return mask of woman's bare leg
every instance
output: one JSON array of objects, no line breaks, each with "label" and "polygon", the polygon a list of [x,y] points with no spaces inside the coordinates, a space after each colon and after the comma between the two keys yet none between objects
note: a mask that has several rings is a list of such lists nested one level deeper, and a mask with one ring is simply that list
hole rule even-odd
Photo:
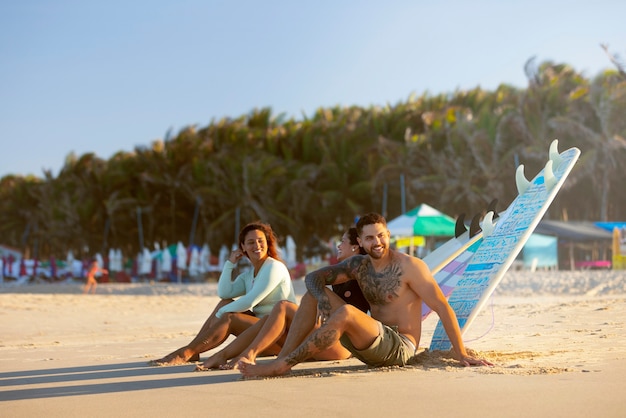
[{"label": "woman's bare leg", "polygon": [[238,335],[240,334],[260,319],[244,313],[230,313],[224,314],[221,318],[217,318],[215,314],[220,305],[218,306],[207,320],[196,337],[186,346],[182,347],[162,358],[151,362],[152,365],[173,365],[185,363],[197,355],[218,346],[226,340],[229,335]]},{"label": "woman's bare leg", "polygon": [[239,355],[231,360],[228,365],[229,368],[236,368],[237,363],[242,359],[248,362],[254,362],[261,353],[266,353],[281,337],[287,333],[299,307],[294,303],[284,300],[277,303],[274,307],[267,320],[260,331],[250,345],[243,350]]},{"label": "woman's bare leg", "polygon": [[[148,363],[151,365],[180,364],[190,361],[199,361],[199,353],[192,354],[189,358],[185,358],[185,351],[189,345],[186,345],[157,360],[153,360]],[[216,318],[216,313],[221,307],[233,301],[233,299],[222,299],[217,305],[209,316],[205,321],[194,339],[199,335],[207,332]]]},{"label": "woman's bare leg", "polygon": [[221,299],[207,319],[202,326],[197,335],[199,335],[207,332],[207,331],[213,324],[217,318],[216,317],[217,311],[222,307],[234,301],[232,300],[234,299]]},{"label": "woman's bare leg", "polygon": [[301,299],[299,307],[295,314],[285,341],[280,352],[279,351],[278,357],[285,356],[291,352],[311,333],[315,326],[317,313],[317,300],[308,292],[306,292]]},{"label": "woman's bare leg", "polygon": [[226,364],[228,360],[238,355],[251,344],[254,339],[268,319],[268,316],[265,316],[243,332],[232,342],[224,348],[211,356],[200,365],[197,366],[196,370],[200,371],[218,368]]},{"label": "woman's bare leg", "polygon": [[[217,319],[216,316],[217,311],[222,307],[231,303],[234,299],[221,299],[203,325],[195,338],[200,335],[204,335],[209,332],[209,330],[215,323]],[[200,361],[200,353],[195,353],[187,361]],[[193,343],[193,339],[192,341],[191,345]]]}]

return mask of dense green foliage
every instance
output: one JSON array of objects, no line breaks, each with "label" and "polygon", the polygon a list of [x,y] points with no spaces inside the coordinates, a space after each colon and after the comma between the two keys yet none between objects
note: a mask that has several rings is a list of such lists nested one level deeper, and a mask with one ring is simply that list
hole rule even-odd
[{"label": "dense green foliage", "polygon": [[214,254],[222,244],[231,245],[238,227],[257,218],[270,223],[280,236],[292,235],[301,251],[313,235],[326,240],[353,222],[356,215],[371,211],[385,212],[389,220],[401,213],[401,178],[404,185],[406,210],[425,202],[450,215],[479,212],[495,197],[503,210],[515,197],[514,171],[517,163],[523,163],[529,179],[545,165],[549,143],[558,137],[560,151],[573,146],[581,148],[581,158],[548,212],[547,218],[577,220],[626,220],[626,194],[622,183],[626,165],[626,78],[621,71],[608,71],[589,81],[570,67],[546,62],[535,68],[531,60],[526,67],[529,84],[523,91],[502,84],[496,91],[473,90],[435,96],[427,94],[385,107],[321,108],[303,121],[272,116],[270,109],[258,109],[236,119],[224,118],[205,127],[188,127],[173,137],[127,152],[120,152],[106,162],[93,154],[69,155],[58,176],[44,172],[44,178],[9,176],[0,179],[0,242],[40,255],[63,255],[71,248],[78,254],[106,253],[109,247],[121,248],[126,254],[137,253],[142,238],[146,245],[193,241],[197,244],[208,242]]}]

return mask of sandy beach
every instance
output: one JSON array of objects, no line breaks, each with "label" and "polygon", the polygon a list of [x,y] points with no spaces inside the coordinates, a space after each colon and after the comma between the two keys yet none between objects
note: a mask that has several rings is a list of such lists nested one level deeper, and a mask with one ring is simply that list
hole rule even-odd
[{"label": "sandy beach", "polygon": [[[370,369],[357,360],[306,363],[296,366],[289,377],[244,380],[238,371],[195,372],[192,364],[168,367],[149,367],[146,362],[160,357],[190,341],[218,301],[215,284],[100,284],[96,295],[83,295],[81,282],[14,286],[7,282],[0,287],[0,406],[4,417],[128,416],[208,416],[231,417],[256,416],[312,416],[353,417],[373,416],[559,417],[622,417],[626,408],[623,385],[626,381],[626,271],[509,272],[464,338],[468,347],[496,364],[492,367],[462,368],[443,354],[424,352],[412,366]],[[425,322],[420,347],[427,347],[437,319],[433,314]],[[302,280],[293,281],[299,295],[305,290]]]}]

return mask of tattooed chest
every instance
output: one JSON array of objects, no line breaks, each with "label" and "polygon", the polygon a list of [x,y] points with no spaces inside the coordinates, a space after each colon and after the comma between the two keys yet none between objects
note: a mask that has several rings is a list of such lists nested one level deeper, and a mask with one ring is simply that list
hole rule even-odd
[{"label": "tattooed chest", "polygon": [[374,271],[374,269],[370,267],[366,273],[360,277],[359,284],[365,297],[371,304],[378,305],[383,305],[389,303],[397,297],[401,284],[402,271],[399,265],[393,264],[378,272]]}]

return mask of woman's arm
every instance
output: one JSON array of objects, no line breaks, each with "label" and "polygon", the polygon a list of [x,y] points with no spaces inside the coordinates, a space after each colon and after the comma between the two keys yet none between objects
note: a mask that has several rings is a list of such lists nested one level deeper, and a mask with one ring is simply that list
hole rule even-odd
[{"label": "woman's arm", "polygon": [[217,290],[218,296],[222,299],[234,298],[245,294],[245,284],[240,275],[234,281],[232,278],[233,270],[235,269],[236,265],[230,261],[226,260],[218,282],[218,286]]},{"label": "woman's arm", "polygon": [[226,312],[242,312],[251,310],[261,302],[269,295],[279,287],[284,280],[290,280],[289,273],[285,265],[278,261],[274,260],[273,261],[267,260],[258,273],[251,290],[247,293],[236,300],[218,310],[217,315],[219,317]]}]

